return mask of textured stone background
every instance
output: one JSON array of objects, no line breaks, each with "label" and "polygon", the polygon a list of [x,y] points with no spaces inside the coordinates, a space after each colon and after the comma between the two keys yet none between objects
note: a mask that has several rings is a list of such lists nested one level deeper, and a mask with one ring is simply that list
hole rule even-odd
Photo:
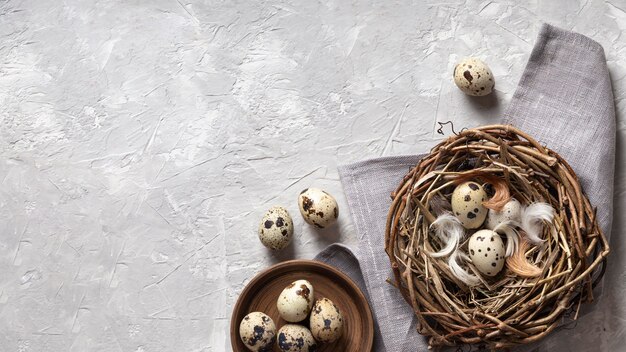
[{"label": "textured stone background", "polygon": [[[200,1],[186,0],[132,1],[7,1],[0,2],[0,347],[1,351],[229,351],[228,325],[231,307],[248,279],[270,264],[290,258],[309,258],[335,240],[354,246],[356,239],[335,166],[371,157],[422,152],[441,138],[435,132],[436,121],[453,120],[458,128],[494,122],[511,98],[542,21],[584,33],[604,45],[614,85],[619,126],[613,248],[626,247],[620,237],[624,225],[626,178],[624,167],[626,47],[626,2],[622,1],[407,1]],[[450,77],[455,59],[469,54],[485,58],[496,76],[495,99],[468,99],[454,87]],[[337,228],[319,233],[304,224],[297,211],[296,195],[307,186],[320,186],[335,194],[342,210]],[[280,254],[269,253],[256,239],[256,228],[263,212],[273,204],[285,205],[294,216],[296,233],[293,245]],[[619,306],[607,313],[605,323],[582,330],[601,335],[599,350],[609,351],[623,348],[625,312]],[[626,288],[625,259],[614,255],[608,272],[610,284]]]}]

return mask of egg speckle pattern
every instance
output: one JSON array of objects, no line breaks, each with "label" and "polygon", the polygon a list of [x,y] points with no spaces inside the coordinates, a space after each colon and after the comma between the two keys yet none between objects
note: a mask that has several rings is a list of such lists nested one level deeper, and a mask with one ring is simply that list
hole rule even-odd
[{"label": "egg speckle pattern", "polygon": [[495,276],[502,270],[505,260],[505,249],[504,244],[500,236],[492,230],[485,229],[475,232],[470,238],[468,244],[469,256],[472,260],[472,264],[483,274],[489,276]]},{"label": "egg speckle pattern", "polygon": [[485,224],[485,227],[492,230],[505,221],[515,221],[519,223],[521,219],[521,211],[522,207],[520,202],[513,197],[510,201],[505,204],[500,212],[490,209],[489,210]]},{"label": "egg speckle pattern", "polygon": [[289,322],[299,322],[305,319],[311,310],[314,299],[314,289],[310,282],[306,280],[297,280],[286,287],[281,293],[277,301],[277,308],[280,315],[283,319]]},{"label": "egg speckle pattern", "polygon": [[312,334],[317,341],[325,343],[330,343],[339,339],[343,332],[343,317],[337,306],[331,300],[324,298],[316,301],[316,302],[312,309],[309,321]]},{"label": "egg speckle pattern", "polygon": [[301,325],[291,324],[287,324],[279,329],[277,343],[280,350],[284,352],[314,352],[317,348],[317,344],[309,329]]},{"label": "egg speckle pattern", "polygon": [[475,229],[481,226],[485,219],[488,212],[486,207],[484,207],[482,203],[487,200],[487,194],[481,185],[473,181],[469,181],[457,186],[453,192],[451,200],[451,204],[454,214],[460,221],[463,226],[467,229]]},{"label": "egg speckle pattern", "polygon": [[466,94],[473,96],[484,96],[490,94],[494,87],[495,83],[492,72],[486,64],[480,59],[469,57],[471,58],[464,58],[455,66],[453,75],[455,84]]},{"label": "egg speckle pattern", "polygon": [[334,197],[328,193],[318,188],[309,188],[302,191],[299,196],[298,201],[300,212],[306,222],[319,228],[324,228],[334,223],[338,217],[338,205]]},{"label": "egg speckle pattern", "polygon": [[267,211],[264,215],[259,226],[258,233],[259,238],[263,245],[273,250],[277,250],[284,249],[291,241],[293,234],[293,222],[291,217],[287,210],[283,207],[278,206],[274,206]]},{"label": "egg speckle pattern", "polygon": [[276,339],[276,328],[275,324],[271,318],[262,312],[252,312],[245,316],[241,321],[239,331],[241,340],[249,351],[257,351],[261,352],[270,351]]}]

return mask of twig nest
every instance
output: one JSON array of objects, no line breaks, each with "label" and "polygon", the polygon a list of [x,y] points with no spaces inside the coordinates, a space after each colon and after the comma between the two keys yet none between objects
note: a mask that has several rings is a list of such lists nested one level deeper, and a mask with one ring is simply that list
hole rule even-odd
[{"label": "twig nest", "polygon": [[[578,315],[568,313],[568,307],[579,308],[582,303],[593,300],[593,287],[603,275],[609,250],[609,244],[597,222],[596,210],[585,195],[576,174],[560,155],[544,146],[522,131],[511,126],[492,125],[462,131],[437,145],[405,176],[392,194],[393,199],[386,224],[385,249],[389,257],[396,286],[416,314],[419,332],[429,336],[429,347],[480,344],[491,350],[506,349],[540,340],[562,324],[568,323]],[[512,197],[519,201],[522,211],[520,224],[506,220],[493,230],[481,229],[468,239],[473,230],[459,230],[461,210],[465,195],[474,193],[454,189],[468,181],[481,185],[490,185],[494,195],[482,203],[488,208],[506,213],[508,207],[515,208],[515,204],[507,203]],[[441,205],[449,201],[456,214],[447,213],[449,208]]]},{"label": "twig nest", "polygon": [[480,59],[472,57],[462,59],[455,67],[453,73],[454,81],[458,88],[470,96],[484,96],[490,94],[494,88],[495,82],[490,68]]}]

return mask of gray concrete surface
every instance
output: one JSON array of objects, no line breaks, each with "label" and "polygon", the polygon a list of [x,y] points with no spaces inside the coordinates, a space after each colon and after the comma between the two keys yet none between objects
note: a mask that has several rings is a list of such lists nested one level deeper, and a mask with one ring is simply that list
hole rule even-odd
[{"label": "gray concrete surface", "polygon": [[[254,274],[273,263],[290,258],[310,258],[332,241],[354,246],[356,239],[335,166],[371,157],[423,152],[441,138],[435,132],[436,121],[453,120],[458,128],[494,122],[512,96],[542,21],[586,34],[604,45],[614,84],[619,127],[613,246],[625,247],[619,236],[624,224],[626,181],[624,168],[626,45],[626,2],[617,0],[499,1],[223,1],[162,0],[153,1],[0,1],[0,351],[229,351],[229,313],[241,289]],[[337,197],[342,212],[337,228],[320,233],[305,224],[297,212],[296,195],[308,185],[325,188]],[[454,61],[465,55],[480,56],[490,65],[496,78],[496,95],[491,99],[469,99],[454,87],[451,77]],[[269,253],[256,239],[256,228],[264,211],[274,204],[286,206],[294,216],[296,233],[292,246],[280,254]],[[610,351],[624,343],[624,309],[617,307],[607,314],[607,323],[588,330],[607,336],[599,350]],[[611,284],[626,288],[624,258],[613,257],[608,275]]]}]

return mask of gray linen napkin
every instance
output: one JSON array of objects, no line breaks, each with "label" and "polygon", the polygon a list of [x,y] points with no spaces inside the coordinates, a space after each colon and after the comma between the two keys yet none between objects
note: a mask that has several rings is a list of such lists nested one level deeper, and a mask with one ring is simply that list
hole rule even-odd
[{"label": "gray linen napkin", "polygon": [[[517,126],[559,153],[569,162],[580,178],[582,184],[592,203],[598,207],[598,220],[607,237],[611,228],[615,142],[615,115],[612,88],[603,48],[596,42],[584,36],[544,24],[538,38],[518,87],[506,112],[503,122]],[[384,281],[392,275],[384,247],[384,226],[390,202],[390,195],[405,174],[422,157],[418,155],[372,159],[340,167],[339,171],[344,190],[360,242],[355,256],[344,246],[331,245],[315,258],[341,268],[360,284],[365,286],[368,296],[374,298],[370,303],[378,324],[375,351],[421,351],[427,349],[427,340],[416,332],[416,321],[411,310],[397,290]],[[599,345],[598,338],[588,338],[581,323],[578,328],[562,329],[550,335],[538,345],[524,347],[519,349],[540,351],[595,350]],[[596,308],[597,313],[584,317],[587,326],[601,319],[604,309]]]}]

